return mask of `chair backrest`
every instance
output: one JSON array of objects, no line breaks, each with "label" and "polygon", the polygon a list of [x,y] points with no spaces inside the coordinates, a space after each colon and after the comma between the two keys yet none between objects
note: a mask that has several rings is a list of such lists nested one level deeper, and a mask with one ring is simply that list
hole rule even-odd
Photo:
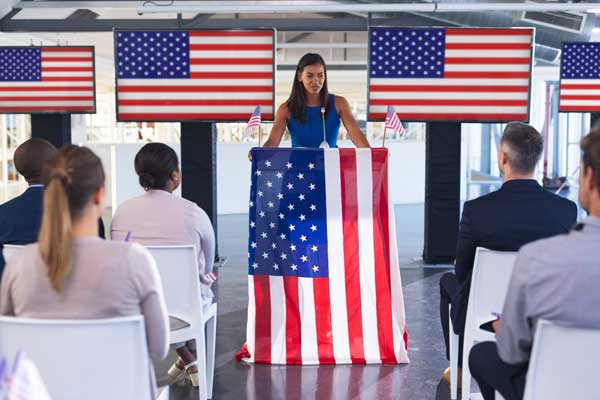
[{"label": "chair backrest", "polygon": [[467,315],[469,320],[479,324],[488,321],[492,319],[491,312],[502,312],[502,310],[517,253],[496,251],[478,247],[476,252],[470,290]]},{"label": "chair backrest", "polygon": [[166,304],[169,315],[188,321],[191,319],[196,319],[202,317],[199,315],[194,315],[196,310],[201,310],[201,297],[199,276],[196,251],[194,245],[180,245],[176,246],[147,246],[147,248],[155,259],[162,282],[163,286]]},{"label": "chair backrest", "polygon": [[533,400],[542,399],[547,400],[570,399],[600,399],[600,387],[596,381],[598,377],[598,361],[600,357],[600,330],[596,330],[558,325],[541,319],[537,325],[527,376],[524,400]]},{"label": "chair backrest", "polygon": [[90,320],[69,320],[33,319],[1,316],[0,321],[0,356],[13,360],[18,351],[23,350],[35,364],[52,398],[63,400],[76,400],[135,399],[150,400],[153,395],[150,367],[143,316],[135,316]]},{"label": "chair backrest", "polygon": [[9,260],[15,253],[15,252],[19,251],[23,246],[19,245],[4,244],[2,250],[4,259],[7,264]]}]

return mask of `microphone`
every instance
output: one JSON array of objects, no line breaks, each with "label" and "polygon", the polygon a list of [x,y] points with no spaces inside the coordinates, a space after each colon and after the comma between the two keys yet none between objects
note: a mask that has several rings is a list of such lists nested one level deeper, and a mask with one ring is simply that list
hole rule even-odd
[{"label": "microphone", "polygon": [[325,107],[321,107],[320,109],[322,118],[323,132],[323,140],[320,145],[319,148],[328,148],[330,147],[326,140],[326,133],[325,114]]}]

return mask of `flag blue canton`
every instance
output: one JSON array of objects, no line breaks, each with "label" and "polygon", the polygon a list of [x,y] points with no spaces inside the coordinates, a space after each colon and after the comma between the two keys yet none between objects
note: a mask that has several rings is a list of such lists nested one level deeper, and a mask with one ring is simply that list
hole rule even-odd
[{"label": "flag blue canton", "polygon": [[445,31],[443,28],[421,29],[371,28],[369,63],[370,69],[370,76],[374,78],[444,78]]},{"label": "flag blue canton", "polygon": [[189,33],[185,31],[165,31],[161,32],[151,31],[119,31],[116,36],[117,58],[117,78],[157,79],[164,78],[173,79],[177,78],[188,79],[190,74],[190,62]]},{"label": "flag blue canton", "polygon": [[41,48],[0,48],[0,81],[6,82],[41,81]]},{"label": "flag blue canton", "polygon": [[249,240],[248,251],[250,275],[296,276],[301,277],[328,277],[327,232],[324,157],[323,150],[255,149],[251,152],[253,161],[249,210]]},{"label": "flag blue canton", "polygon": [[596,79],[600,78],[600,43],[594,42],[584,42],[580,43],[563,43],[561,59],[561,79]]}]

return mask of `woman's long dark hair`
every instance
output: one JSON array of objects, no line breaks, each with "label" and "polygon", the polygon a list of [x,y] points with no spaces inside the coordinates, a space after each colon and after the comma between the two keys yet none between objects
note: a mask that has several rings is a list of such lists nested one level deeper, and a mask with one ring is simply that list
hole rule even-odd
[{"label": "woman's long dark hair", "polygon": [[313,65],[322,65],[325,73],[325,78],[322,89],[319,94],[320,102],[320,106],[325,108],[325,115],[328,116],[330,109],[329,94],[327,86],[327,68],[324,60],[319,54],[313,53],[307,53],[299,60],[293,80],[292,90],[287,102],[287,106],[290,113],[298,122],[302,124],[306,123],[306,96],[304,87],[302,82],[298,80],[298,77],[306,66]]}]

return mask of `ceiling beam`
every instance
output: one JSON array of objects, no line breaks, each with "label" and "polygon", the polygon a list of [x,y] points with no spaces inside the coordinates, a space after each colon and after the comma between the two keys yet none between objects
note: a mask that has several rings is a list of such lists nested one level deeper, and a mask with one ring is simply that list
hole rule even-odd
[{"label": "ceiling beam", "polygon": [[[249,29],[272,28],[283,31],[367,31],[370,21],[361,17],[351,16],[332,18],[245,18],[238,19],[222,18],[210,18],[212,14],[200,14],[191,19],[129,19],[83,19],[71,18],[67,21],[60,19],[38,19],[34,20],[18,19],[11,19],[20,9],[16,9],[0,21],[0,30],[6,32],[96,32],[111,31],[115,29],[175,29],[183,27],[190,29]],[[372,26],[430,26],[455,25],[453,24],[445,24],[425,16],[406,13],[399,13],[391,18],[371,18],[370,22]]]},{"label": "ceiling beam", "polygon": [[[219,18],[211,19],[181,19],[181,25],[189,29],[238,29],[242,28],[249,29],[272,28],[283,31],[367,31],[367,22],[364,18],[356,17],[348,17],[332,19],[324,18],[250,19],[246,18],[240,19],[223,19]],[[7,32],[93,32],[111,31],[115,29],[175,29],[181,27],[176,19],[108,19],[84,20],[48,20],[41,19],[31,20],[24,20],[12,19],[7,16],[0,21],[0,30]]]}]

